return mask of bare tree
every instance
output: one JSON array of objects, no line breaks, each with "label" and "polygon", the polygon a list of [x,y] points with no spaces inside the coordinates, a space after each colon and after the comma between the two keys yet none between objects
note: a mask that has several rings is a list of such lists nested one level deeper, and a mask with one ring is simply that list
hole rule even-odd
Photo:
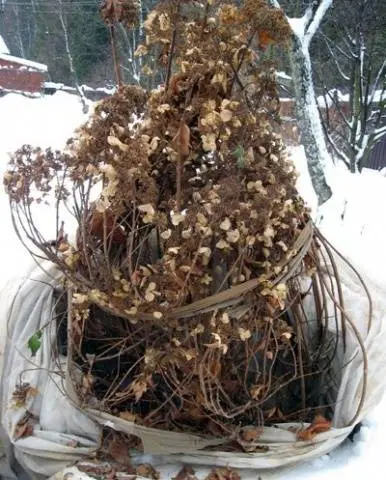
[{"label": "bare tree", "polygon": [[[154,0],[137,0],[139,13],[138,24],[135,28],[128,29],[122,24],[118,24],[118,33],[117,37],[120,51],[120,65],[123,71],[124,80],[128,83],[138,84],[150,88],[155,87],[157,83],[162,77],[162,71],[153,71],[154,63],[155,59],[145,58],[141,55],[136,54],[138,47],[145,43],[144,19],[146,15],[157,2]],[[147,74],[152,70],[152,75]]]},{"label": "bare tree", "polygon": [[[321,123],[314,91],[310,53],[310,45],[312,40],[333,0],[312,0],[306,9],[302,18],[287,18],[293,32],[293,40],[290,52],[293,83],[295,88],[296,111],[302,142],[304,146],[307,158],[308,167],[313,186],[317,195],[319,204],[323,203],[331,197],[331,190],[325,178],[324,169],[330,161]],[[281,8],[280,2],[276,0],[269,0],[270,4],[277,8]]]},{"label": "bare tree", "polygon": [[13,7],[15,18],[15,34],[17,38],[17,41],[21,56],[26,59],[26,54],[25,50],[22,36],[21,31],[20,21],[19,14],[19,7],[14,5]]},{"label": "bare tree", "polygon": [[[343,0],[339,5],[339,10],[332,19],[331,27],[342,32],[339,38],[332,40],[325,31],[320,33],[329,54],[331,66],[338,74],[340,89],[333,89],[323,81],[322,72],[318,73],[320,81],[324,88],[324,101],[321,110],[324,129],[329,144],[335,157],[343,161],[352,172],[359,171],[367,165],[371,151],[379,140],[386,132],[386,56],[383,48],[379,44],[379,40],[383,34],[385,19],[378,15],[380,2],[376,0],[360,0],[354,3]],[[376,28],[381,17],[380,29]],[[381,55],[376,54],[380,49],[384,53]]]},{"label": "bare tree", "polygon": [[73,57],[71,50],[69,38],[67,25],[65,19],[62,0],[58,0],[58,13],[60,24],[62,28],[66,53],[68,60],[69,69],[71,73],[75,87],[80,97],[82,104],[84,113],[88,113],[89,108],[88,105],[87,100],[84,95],[83,91],[79,84],[78,77],[74,64]]}]

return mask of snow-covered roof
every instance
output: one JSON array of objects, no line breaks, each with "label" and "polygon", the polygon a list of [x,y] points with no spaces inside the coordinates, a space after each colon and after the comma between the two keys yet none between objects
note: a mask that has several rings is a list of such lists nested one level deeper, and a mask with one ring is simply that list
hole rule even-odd
[{"label": "snow-covered roof", "polygon": [[2,36],[0,34],[0,54],[8,54],[10,53],[8,48]]},{"label": "snow-covered roof", "polygon": [[8,61],[22,65],[29,68],[43,72],[47,72],[47,65],[25,59],[19,57],[15,57],[5,53],[0,53],[0,59]]}]

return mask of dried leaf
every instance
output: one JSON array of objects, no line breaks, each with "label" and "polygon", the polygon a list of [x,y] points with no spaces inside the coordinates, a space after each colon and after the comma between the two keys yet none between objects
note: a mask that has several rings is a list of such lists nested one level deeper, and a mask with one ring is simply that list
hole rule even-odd
[{"label": "dried leaf", "polygon": [[171,221],[174,226],[178,226],[180,223],[184,221],[185,217],[184,215],[178,213],[175,213],[171,214]]},{"label": "dried leaf", "polygon": [[170,19],[168,15],[164,13],[160,14],[162,15],[159,15],[158,19],[160,26],[161,31],[166,31],[170,29],[171,27],[171,23]]},{"label": "dried leaf", "polygon": [[39,392],[37,388],[33,387],[28,383],[23,383],[17,385],[14,392],[12,393],[12,397],[15,407],[21,408],[25,406],[28,399],[32,398],[37,396]]},{"label": "dried leaf", "polygon": [[119,148],[122,152],[126,152],[129,150],[129,146],[120,141],[117,137],[113,136],[108,136],[107,139],[108,144],[111,146],[115,146]]},{"label": "dried leaf", "polygon": [[189,466],[184,466],[178,473],[175,477],[172,478],[172,480],[198,480],[193,469]]},{"label": "dried leaf", "polygon": [[263,394],[266,389],[265,385],[254,385],[250,390],[251,397],[255,400],[259,399],[259,397]]},{"label": "dried leaf", "polygon": [[105,0],[100,7],[101,16],[103,20],[106,24],[111,25],[117,22],[124,24],[129,27],[134,27],[138,23],[139,17],[139,5],[137,0]]},{"label": "dried leaf", "polygon": [[137,56],[142,56],[147,54],[148,52],[148,47],[142,44],[140,44],[135,51],[134,54],[135,58]]},{"label": "dried leaf", "polygon": [[114,432],[111,438],[107,443],[106,448],[107,452],[112,459],[116,462],[121,465],[127,466],[131,466],[131,462],[128,445],[126,444],[124,435],[117,432]]},{"label": "dried leaf", "polygon": [[235,229],[236,230],[231,230],[227,232],[227,241],[230,243],[237,243],[240,238],[240,234],[239,230]]},{"label": "dried leaf", "polygon": [[212,133],[210,134],[204,134],[201,136],[202,140],[202,144],[203,150],[207,152],[214,151],[217,149],[216,139],[216,135]]},{"label": "dried leaf", "polygon": [[33,431],[34,427],[37,423],[37,418],[31,413],[27,410],[23,417],[20,419],[15,428],[14,434],[14,438],[15,440],[33,435]]},{"label": "dried leaf", "polygon": [[247,160],[250,165],[254,163],[255,158],[254,157],[254,152],[253,147],[249,147],[248,151],[247,149],[246,158]]},{"label": "dried leaf", "polygon": [[241,480],[241,478],[239,474],[234,470],[228,467],[226,468],[219,468],[213,469],[210,473],[205,479],[206,480]]},{"label": "dried leaf", "polygon": [[216,247],[221,250],[224,249],[230,248],[229,247],[229,243],[228,243],[224,240],[223,239],[219,240],[216,244]]},{"label": "dried leaf", "polygon": [[183,156],[188,156],[190,151],[190,129],[185,122],[181,120],[179,128],[176,135],[172,141],[172,145],[173,149]]},{"label": "dried leaf", "polygon": [[147,292],[149,291],[145,292],[145,296],[144,296],[146,301],[149,302],[149,303],[154,301],[155,297],[155,295],[151,292]]},{"label": "dried leaf", "polygon": [[225,230],[223,231],[228,231],[231,227],[231,222],[229,218],[227,216],[220,224],[220,229]]},{"label": "dried leaf", "polygon": [[270,44],[274,43],[274,39],[271,37],[270,33],[264,30],[260,32],[259,33],[259,48],[264,51]]},{"label": "dried leaf", "polygon": [[262,428],[254,427],[245,427],[242,431],[240,436],[243,441],[248,442],[253,442],[258,440],[261,435],[263,431]]},{"label": "dried leaf", "polygon": [[320,415],[316,415],[312,423],[305,429],[297,432],[297,439],[303,441],[311,441],[317,434],[326,432],[331,429],[331,422],[327,420],[324,416]]},{"label": "dried leaf", "polygon": [[143,212],[147,214],[153,215],[155,214],[155,210],[153,206],[150,204],[142,204],[144,205],[140,205],[137,207],[139,211]]},{"label": "dried leaf", "polygon": [[161,238],[165,240],[169,239],[172,233],[170,229],[167,229],[167,230],[161,233],[160,236]]},{"label": "dried leaf", "polygon": [[220,116],[223,122],[227,122],[231,120],[233,115],[233,112],[230,110],[225,109],[220,112]]},{"label": "dried leaf", "polygon": [[238,330],[239,335],[241,340],[244,341],[249,340],[247,339],[251,338],[252,334],[250,330],[239,327]]},{"label": "dried leaf", "polygon": [[147,391],[148,389],[148,383],[146,379],[142,378],[138,378],[138,379],[131,383],[131,391],[134,393],[136,402],[138,402]]},{"label": "dried leaf", "polygon": [[143,464],[136,467],[136,474],[144,477],[147,478],[155,480],[159,480],[160,476],[159,472],[155,470],[155,469],[152,465],[148,464]]}]

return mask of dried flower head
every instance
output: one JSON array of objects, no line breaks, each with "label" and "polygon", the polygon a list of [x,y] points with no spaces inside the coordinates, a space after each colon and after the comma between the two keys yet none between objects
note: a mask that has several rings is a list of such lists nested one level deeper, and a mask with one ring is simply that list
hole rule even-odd
[{"label": "dried flower head", "polygon": [[106,24],[111,25],[115,23],[121,23],[126,26],[130,28],[136,26],[139,20],[139,14],[140,4],[138,0],[104,0],[100,7],[101,16]]}]

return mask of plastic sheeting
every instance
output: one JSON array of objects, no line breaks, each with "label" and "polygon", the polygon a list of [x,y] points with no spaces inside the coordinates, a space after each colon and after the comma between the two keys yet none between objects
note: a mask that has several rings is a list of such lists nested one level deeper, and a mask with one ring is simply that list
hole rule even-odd
[{"label": "plastic sheeting", "polygon": [[[50,264],[43,264],[44,271],[36,267],[23,280],[12,282],[0,296],[0,367],[2,371],[1,400],[1,420],[3,428],[12,445],[17,459],[23,467],[37,478],[46,477],[56,474],[54,478],[61,478],[58,472],[64,468],[93,453],[96,449],[102,425],[141,437],[145,454],[152,454],[155,462],[183,462],[197,465],[228,466],[245,469],[275,469],[317,457],[327,453],[339,445],[347,436],[354,425],[350,423],[355,416],[362,397],[364,373],[364,360],[355,335],[361,334],[368,356],[366,393],[360,414],[354,421],[359,422],[377,405],[383,394],[386,381],[386,335],[382,320],[386,313],[386,304],[380,291],[365,278],[373,297],[374,309],[371,328],[367,331],[369,305],[360,282],[348,265],[337,259],[345,302],[345,307],[355,327],[348,327],[347,345],[332,430],[318,435],[310,442],[296,441],[296,435],[289,427],[305,427],[298,424],[282,424],[275,427],[265,427],[259,439],[259,446],[268,447],[267,451],[256,453],[233,453],[217,451],[202,451],[204,447],[220,445],[221,441],[215,438],[204,438],[194,435],[175,432],[167,432],[141,426],[99,411],[79,409],[67,379],[62,374],[65,369],[66,358],[55,358],[53,346],[56,342],[56,324],[53,315],[53,292],[60,276]],[[37,419],[32,435],[20,438],[17,425],[28,411]],[[22,383],[27,383],[34,389],[22,405],[16,404],[14,396],[15,389]],[[42,331],[41,346],[33,358],[27,342],[37,331]]]}]

